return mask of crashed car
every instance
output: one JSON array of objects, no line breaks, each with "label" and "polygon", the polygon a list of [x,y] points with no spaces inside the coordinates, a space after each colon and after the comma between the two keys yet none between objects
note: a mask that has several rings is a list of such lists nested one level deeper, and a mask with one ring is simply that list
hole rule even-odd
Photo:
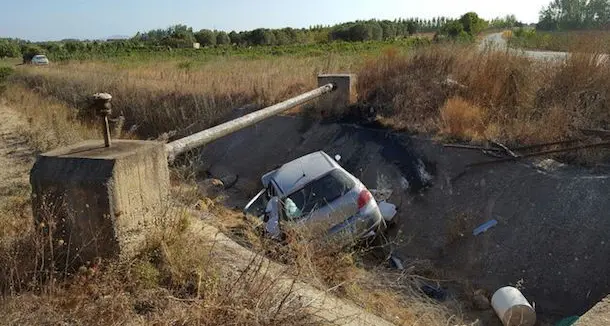
[{"label": "crashed car", "polygon": [[262,183],[264,187],[244,208],[244,213],[258,217],[263,221],[267,235],[277,238],[281,236],[281,223],[288,221],[303,225],[318,221],[328,224],[328,234],[345,233],[362,239],[376,236],[386,228],[386,221],[375,199],[369,190],[356,178],[340,166],[338,162],[322,151],[318,151],[304,156],[287,163],[277,169],[262,175]]}]

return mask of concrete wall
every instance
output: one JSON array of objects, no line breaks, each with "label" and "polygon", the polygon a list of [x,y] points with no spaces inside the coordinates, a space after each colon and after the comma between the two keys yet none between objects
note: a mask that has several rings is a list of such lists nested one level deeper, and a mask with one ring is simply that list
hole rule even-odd
[{"label": "concrete wall", "polygon": [[30,181],[32,185],[34,214],[38,223],[44,223],[44,228],[53,233],[57,260],[75,265],[92,260],[96,257],[113,258],[121,256],[126,258],[131,256],[143,245],[145,233],[162,215],[168,192],[169,180],[166,156],[163,144],[154,142],[116,140],[111,148],[105,149],[101,141],[90,141],[52,151],[39,156],[31,171]]}]

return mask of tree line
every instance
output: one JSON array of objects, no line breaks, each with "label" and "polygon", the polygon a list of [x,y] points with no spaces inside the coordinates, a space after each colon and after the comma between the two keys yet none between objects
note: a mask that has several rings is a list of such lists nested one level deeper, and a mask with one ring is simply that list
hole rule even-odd
[{"label": "tree line", "polygon": [[610,0],[554,0],[546,7],[541,10],[537,29],[544,30],[563,30],[586,29],[610,29]]},{"label": "tree line", "polygon": [[[22,55],[25,63],[35,54],[51,54],[54,59],[70,59],[72,54],[97,52],[110,53],[146,49],[192,48],[194,42],[206,47],[221,46],[270,46],[320,44],[335,42],[356,42],[406,39],[418,33],[435,33],[435,40],[456,39],[469,41],[490,24],[471,11],[456,19],[441,17],[426,19],[409,19],[356,21],[329,26],[318,25],[307,28],[255,29],[250,31],[230,32],[203,29],[195,32],[192,27],[179,24],[163,29],[156,29],[138,33],[130,39],[106,41],[95,40],[91,41],[68,40],[35,43],[16,39],[0,39],[0,57],[18,57]],[[517,23],[513,15],[492,20],[492,25],[512,26]]]},{"label": "tree line", "polygon": [[401,37],[407,37],[420,32],[434,32],[438,30],[451,19],[443,17],[429,19],[421,19],[415,18],[409,19],[357,21],[339,24],[332,26],[324,26],[320,25],[307,28],[288,28],[274,29],[260,28],[248,31],[234,31],[228,32],[205,29],[195,31],[190,27],[183,25],[177,25],[164,29],[157,29],[136,34],[135,40],[157,45],[166,45],[175,47],[190,46],[196,41],[203,46],[209,46],[231,44],[246,46],[270,45],[309,44],[337,41],[353,42],[375,40],[386,40]]}]

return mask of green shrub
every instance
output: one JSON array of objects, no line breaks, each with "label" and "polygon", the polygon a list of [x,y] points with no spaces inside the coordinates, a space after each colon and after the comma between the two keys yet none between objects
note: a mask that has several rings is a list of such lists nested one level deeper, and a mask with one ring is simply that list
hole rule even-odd
[{"label": "green shrub", "polygon": [[0,96],[6,89],[6,81],[8,80],[9,76],[13,74],[14,73],[14,69],[12,67],[8,67],[4,66],[6,67],[0,67]]},{"label": "green shrub", "polygon": [[0,40],[0,59],[6,57],[10,58],[14,58],[19,57],[20,53],[20,50],[18,44],[9,40]]}]

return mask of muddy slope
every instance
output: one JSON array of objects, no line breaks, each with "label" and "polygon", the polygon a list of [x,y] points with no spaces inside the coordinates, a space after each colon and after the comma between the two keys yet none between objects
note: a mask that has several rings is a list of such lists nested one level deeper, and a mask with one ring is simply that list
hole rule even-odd
[{"label": "muddy slope", "polygon": [[[405,260],[430,259],[447,272],[449,277],[468,280],[476,287],[482,287],[491,291],[508,284],[522,284],[527,298],[536,302],[537,311],[546,315],[567,315],[584,312],[609,291],[610,255],[610,177],[568,167],[537,167],[529,163],[506,163],[473,170],[456,180],[451,179],[463,171],[464,164],[491,159],[481,153],[445,148],[428,140],[350,125],[332,124],[309,124],[303,120],[291,117],[275,117],[208,145],[202,152],[203,168],[215,177],[240,177],[233,190],[233,203],[240,205],[259,189],[261,174],[275,168],[285,162],[313,151],[323,150],[332,155],[342,155],[341,164],[358,177],[370,188],[391,188],[395,191],[391,200],[399,206],[403,242],[398,250]],[[500,223],[484,234],[473,236],[472,229],[490,219],[495,219]]]}]

